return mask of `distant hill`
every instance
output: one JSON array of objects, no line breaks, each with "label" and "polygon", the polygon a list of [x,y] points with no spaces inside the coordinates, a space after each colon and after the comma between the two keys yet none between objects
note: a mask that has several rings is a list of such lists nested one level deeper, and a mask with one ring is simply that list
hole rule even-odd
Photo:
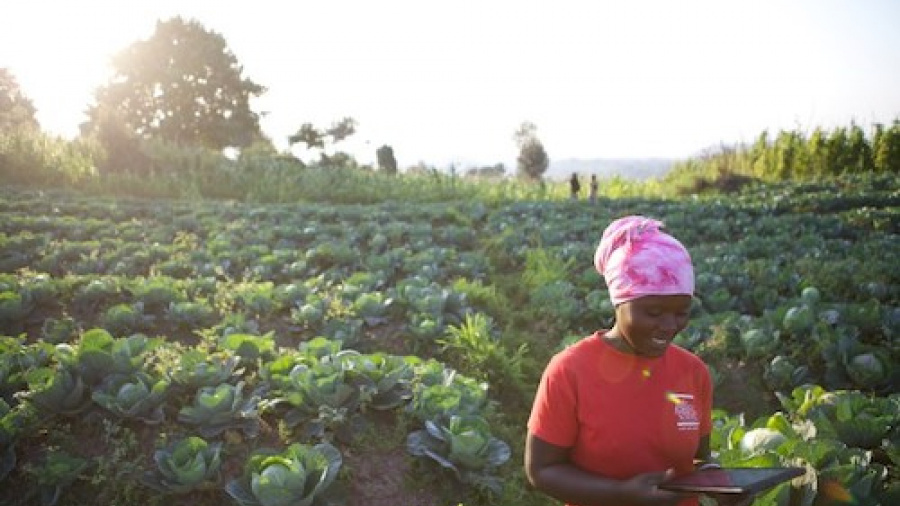
[{"label": "distant hill", "polygon": [[662,159],[658,158],[638,159],[625,158],[621,159],[604,159],[575,159],[551,160],[550,166],[545,174],[545,179],[560,180],[570,177],[573,172],[578,174],[583,179],[588,178],[590,174],[597,174],[600,179],[613,177],[617,175],[625,179],[647,179],[664,175],[679,159]]}]

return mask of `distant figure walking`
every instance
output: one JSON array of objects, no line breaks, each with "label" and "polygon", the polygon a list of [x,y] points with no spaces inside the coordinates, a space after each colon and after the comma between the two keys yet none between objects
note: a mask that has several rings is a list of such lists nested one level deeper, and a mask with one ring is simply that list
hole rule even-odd
[{"label": "distant figure walking", "polygon": [[590,202],[593,203],[596,201],[598,189],[598,183],[597,179],[596,174],[592,174],[590,183],[589,198]]},{"label": "distant figure walking", "polygon": [[580,191],[580,183],[576,173],[572,173],[570,180],[570,191],[572,200],[578,200],[578,195]]}]

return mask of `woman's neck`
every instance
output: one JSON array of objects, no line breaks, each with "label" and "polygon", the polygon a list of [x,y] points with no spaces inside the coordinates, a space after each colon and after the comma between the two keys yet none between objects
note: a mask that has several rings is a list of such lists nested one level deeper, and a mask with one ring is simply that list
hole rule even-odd
[{"label": "woman's neck", "polygon": [[627,340],[622,337],[615,326],[611,330],[604,334],[603,339],[615,349],[621,352],[633,355],[639,355]]}]

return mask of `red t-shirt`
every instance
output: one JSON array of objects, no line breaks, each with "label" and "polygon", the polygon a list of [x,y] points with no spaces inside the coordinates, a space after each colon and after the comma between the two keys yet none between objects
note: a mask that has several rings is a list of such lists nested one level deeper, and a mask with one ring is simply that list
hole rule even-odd
[{"label": "red t-shirt", "polygon": [[[575,466],[595,474],[614,479],[626,479],[645,472],[661,472],[671,468],[678,474],[691,472],[700,438],[711,432],[712,387],[708,368],[697,356],[675,345],[670,345],[660,358],[646,358],[618,351],[602,338],[603,333],[599,332],[567,348],[553,357],[545,370],[538,389],[527,428],[533,435],[551,444],[571,448],[570,459]],[[682,502],[682,506],[696,504],[696,498]]]}]

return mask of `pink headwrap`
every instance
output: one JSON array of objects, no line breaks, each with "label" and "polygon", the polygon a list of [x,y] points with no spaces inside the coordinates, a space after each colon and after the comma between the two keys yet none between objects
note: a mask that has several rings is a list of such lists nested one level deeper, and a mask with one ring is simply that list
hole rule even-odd
[{"label": "pink headwrap", "polygon": [[594,257],[594,264],[598,272],[605,278],[612,303],[616,305],[647,295],[670,295],[679,294],[694,295],[694,276],[690,255],[679,241],[661,230],[662,222],[641,216],[629,216],[613,221],[605,230]]}]

